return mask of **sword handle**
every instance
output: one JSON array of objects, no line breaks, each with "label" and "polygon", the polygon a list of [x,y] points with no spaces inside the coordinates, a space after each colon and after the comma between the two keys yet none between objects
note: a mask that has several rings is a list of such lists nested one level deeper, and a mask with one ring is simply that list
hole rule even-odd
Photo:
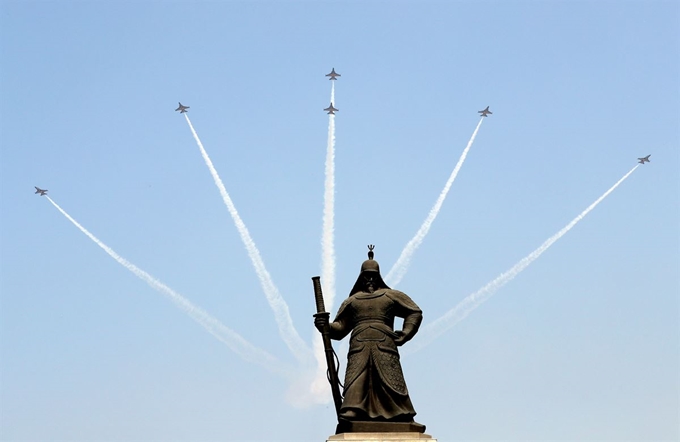
[{"label": "sword handle", "polygon": [[325,312],[325,307],[324,302],[321,285],[319,276],[314,276],[316,277],[312,277],[314,292],[316,304],[317,313],[321,313]]}]

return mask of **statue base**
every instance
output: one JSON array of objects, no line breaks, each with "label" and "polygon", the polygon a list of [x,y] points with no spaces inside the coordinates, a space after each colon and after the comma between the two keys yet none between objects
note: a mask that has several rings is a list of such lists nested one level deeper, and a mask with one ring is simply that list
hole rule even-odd
[{"label": "statue base", "polygon": [[337,427],[336,434],[328,438],[327,442],[343,441],[366,442],[438,442],[430,436],[424,433],[425,429],[424,425],[414,422],[393,422],[359,421],[351,421],[341,420]]},{"label": "statue base", "polygon": [[410,433],[424,433],[426,426],[415,422],[395,422],[373,421],[352,421],[340,419],[336,429],[336,434],[347,433],[387,433],[399,433],[403,432]]},{"label": "statue base", "polygon": [[426,434],[419,432],[355,432],[351,433],[342,433],[330,436],[326,442],[348,441],[359,442],[437,442],[437,440]]}]

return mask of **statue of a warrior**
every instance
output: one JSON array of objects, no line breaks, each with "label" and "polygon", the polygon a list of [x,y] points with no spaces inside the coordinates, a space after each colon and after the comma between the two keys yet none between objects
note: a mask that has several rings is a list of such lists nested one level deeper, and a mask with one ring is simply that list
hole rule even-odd
[{"label": "statue of a warrior", "polygon": [[[422,320],[422,311],[405,293],[389,288],[381,277],[378,262],[373,259],[373,246],[369,246],[369,259],[363,262],[360,274],[347,298],[340,307],[334,321],[328,325],[328,316],[315,315],[315,325],[321,332],[325,327],[331,339],[341,340],[351,332],[342,403],[338,413],[339,427],[352,428],[352,423],[371,422],[411,423],[403,431],[413,431],[424,432],[425,426],[414,422],[415,411],[409,396],[401,367],[398,347],[409,341],[417,332]],[[402,330],[394,330],[394,317],[404,318]]]}]

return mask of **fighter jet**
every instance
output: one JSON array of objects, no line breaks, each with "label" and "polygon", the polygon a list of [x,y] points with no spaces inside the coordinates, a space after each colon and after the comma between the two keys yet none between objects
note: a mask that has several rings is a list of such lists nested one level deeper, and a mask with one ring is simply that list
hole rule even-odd
[{"label": "fighter jet", "polygon": [[339,110],[339,109],[334,108],[332,102],[328,108],[322,109],[325,111],[329,111],[326,113],[333,115],[335,115],[335,112]]},{"label": "fighter jet", "polygon": [[334,69],[334,67],[330,73],[325,75],[326,76],[330,77],[329,80],[337,80],[337,77],[341,76],[341,75],[335,72]]},{"label": "fighter jet", "polygon": [[178,111],[181,113],[186,113],[188,108],[190,108],[189,106],[185,106],[180,103],[182,102],[179,102],[179,107],[175,110]]},{"label": "fighter jet", "polygon": [[493,113],[489,110],[489,106],[488,106],[483,110],[477,112],[480,113],[482,117],[486,117],[490,114],[492,114]]},{"label": "fighter jet", "polygon": [[45,196],[48,190],[46,189],[40,189],[39,187],[35,186],[34,186],[36,190],[35,194],[40,194],[40,196]]},{"label": "fighter jet", "polygon": [[641,164],[644,164],[646,162],[650,162],[649,158],[651,155],[652,154],[645,156],[647,157],[638,158],[638,162]]}]

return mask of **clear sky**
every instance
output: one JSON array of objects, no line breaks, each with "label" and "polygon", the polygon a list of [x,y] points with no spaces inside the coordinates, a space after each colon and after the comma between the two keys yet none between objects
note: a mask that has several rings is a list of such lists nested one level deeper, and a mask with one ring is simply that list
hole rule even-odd
[{"label": "clear sky", "polygon": [[[331,82],[324,76],[333,66],[341,75],[335,89],[335,233],[337,305],[350,291],[371,243],[385,275],[426,218],[480,120],[477,111],[489,105],[493,114],[485,119],[439,213],[398,286],[423,308],[426,326],[524,258],[573,220],[636,165],[636,158],[650,154],[651,162],[639,167],[582,220],[511,281],[430,344],[401,358],[418,421],[440,441],[541,440],[678,440],[680,436],[680,6],[675,1],[424,1],[62,2],[10,1],[0,2],[1,86],[0,440],[9,441],[215,441],[219,440],[322,441],[335,430],[332,404],[302,406],[310,385],[243,358],[160,292],[117,263],[32,187],[47,188],[53,201],[107,246],[272,357],[278,367],[304,371],[284,342],[254,266],[184,117],[174,111],[178,101],[190,106],[189,117],[252,238],[303,342],[311,346],[315,307],[310,277],[321,274],[322,213],[329,117],[321,110],[329,104]],[[336,344],[344,373],[346,346]]]}]

